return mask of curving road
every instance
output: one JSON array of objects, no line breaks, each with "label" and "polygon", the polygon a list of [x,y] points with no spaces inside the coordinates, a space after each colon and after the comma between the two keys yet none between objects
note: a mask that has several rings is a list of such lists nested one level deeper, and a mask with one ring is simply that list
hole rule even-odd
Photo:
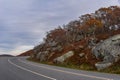
[{"label": "curving road", "polygon": [[93,72],[78,70],[69,69],[53,66],[52,66],[41,64],[36,63],[32,62],[26,60],[25,57],[0,57],[0,80],[120,80],[120,75],[110,74],[103,73]]}]

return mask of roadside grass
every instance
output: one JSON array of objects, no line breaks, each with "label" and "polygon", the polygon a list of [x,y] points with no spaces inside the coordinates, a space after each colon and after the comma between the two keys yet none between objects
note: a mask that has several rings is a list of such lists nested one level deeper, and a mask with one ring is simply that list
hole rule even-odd
[{"label": "roadside grass", "polygon": [[115,64],[110,67],[102,70],[99,72],[103,72],[115,74],[120,74],[120,64]]},{"label": "roadside grass", "polygon": [[40,64],[45,64],[49,65],[62,67],[74,69],[81,70],[92,71],[105,73],[118,74],[120,74],[120,64],[115,64],[108,68],[98,71],[95,67],[90,65],[91,64],[85,63],[84,63],[78,66],[77,65],[69,64],[63,64],[65,63],[61,64],[54,64],[50,62],[41,62],[35,59],[28,58],[26,59],[33,62],[42,63]]},{"label": "roadside grass", "polygon": [[63,64],[65,63],[61,64],[54,64],[50,62],[41,62],[35,59],[28,58],[26,59],[33,62],[42,63],[40,64],[45,64],[49,65],[62,67],[74,69],[81,70],[94,71],[96,71],[95,67],[91,66],[87,63],[82,64],[79,66],[75,65],[68,63],[70,64]]}]

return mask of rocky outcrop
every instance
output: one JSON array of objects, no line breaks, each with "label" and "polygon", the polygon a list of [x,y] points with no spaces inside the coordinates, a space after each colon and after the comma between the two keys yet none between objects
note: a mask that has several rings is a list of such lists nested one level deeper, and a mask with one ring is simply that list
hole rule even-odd
[{"label": "rocky outcrop", "polygon": [[[54,62],[57,63],[62,63],[66,64],[70,63],[77,66],[86,63],[88,63],[93,66],[94,65],[96,66],[98,70],[104,69],[105,68],[111,65],[116,62],[120,59],[120,38],[118,34],[120,34],[120,8],[116,6],[111,6],[113,7],[103,8],[102,8],[96,11],[95,13],[82,15],[78,20],[76,20],[72,21],[67,24],[62,26],[58,26],[58,28],[48,31],[44,39],[43,43],[40,44],[34,47],[33,52],[34,50],[34,54],[31,57],[40,61],[49,62],[54,64]],[[116,36],[112,37],[110,36],[116,35],[118,36]],[[102,62],[100,62],[98,61],[102,60]],[[93,52],[93,56],[92,54]]]},{"label": "rocky outcrop", "polygon": [[101,59],[102,59],[103,62],[99,63],[96,63],[95,66],[96,66],[98,70],[103,69],[110,66],[111,65],[115,62],[118,62],[116,61],[120,60],[120,34],[115,36],[114,36],[108,39],[106,39],[106,40],[99,43],[92,49],[93,55],[95,55],[96,58]]}]

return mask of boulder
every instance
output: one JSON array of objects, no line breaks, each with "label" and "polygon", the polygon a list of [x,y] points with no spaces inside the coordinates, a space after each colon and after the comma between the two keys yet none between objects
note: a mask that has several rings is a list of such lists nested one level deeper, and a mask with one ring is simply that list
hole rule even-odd
[{"label": "boulder", "polygon": [[41,52],[39,52],[36,57],[36,59],[40,59]]},{"label": "boulder", "polygon": [[[96,58],[101,59],[102,59],[102,60],[106,65],[107,63],[107,66],[104,66],[104,68],[107,68],[108,66],[108,63],[111,63],[112,64],[118,61],[119,59],[120,61],[120,34],[118,35],[116,35],[99,43],[93,48],[92,49],[93,56],[94,54]],[[99,64],[100,67],[100,65],[103,66],[103,64]],[[101,68],[99,69],[103,69],[103,67]],[[96,66],[97,68],[99,67],[97,66]]]},{"label": "boulder", "polygon": [[38,60],[43,61],[47,60],[47,57],[45,57],[49,55],[49,51],[42,51],[44,52],[40,52],[36,55],[36,59],[40,59]]},{"label": "boulder", "polygon": [[63,50],[62,46],[58,45],[59,46],[52,47],[51,51],[62,51]]},{"label": "boulder", "polygon": [[56,46],[57,44],[57,42],[53,41],[48,43],[50,44],[49,45],[52,47]]},{"label": "boulder", "polygon": [[58,63],[62,63],[68,58],[74,55],[74,52],[72,51],[70,51],[61,56],[54,59],[54,62]]},{"label": "boulder", "polygon": [[46,61],[46,57],[43,53],[41,56],[40,54],[40,62],[45,61]]},{"label": "boulder", "polygon": [[81,58],[85,56],[85,53],[80,53],[79,55]]},{"label": "boulder", "polygon": [[47,56],[49,53],[49,51],[44,51],[43,54]]},{"label": "boulder", "polygon": [[98,62],[100,63],[96,63],[95,65],[97,69],[97,70],[101,70],[106,68],[107,67],[111,66],[113,64],[109,62],[110,63],[106,62]]}]

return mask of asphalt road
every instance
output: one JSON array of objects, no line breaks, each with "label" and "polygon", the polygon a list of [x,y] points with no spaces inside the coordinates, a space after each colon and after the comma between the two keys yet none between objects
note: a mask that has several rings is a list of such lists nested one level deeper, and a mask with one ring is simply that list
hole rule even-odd
[{"label": "asphalt road", "polygon": [[76,70],[64,68],[53,66],[52,66],[41,64],[36,63],[28,61],[23,57],[0,57],[0,80],[120,80],[120,75],[110,74],[94,72],[84,71],[80,70]]}]

